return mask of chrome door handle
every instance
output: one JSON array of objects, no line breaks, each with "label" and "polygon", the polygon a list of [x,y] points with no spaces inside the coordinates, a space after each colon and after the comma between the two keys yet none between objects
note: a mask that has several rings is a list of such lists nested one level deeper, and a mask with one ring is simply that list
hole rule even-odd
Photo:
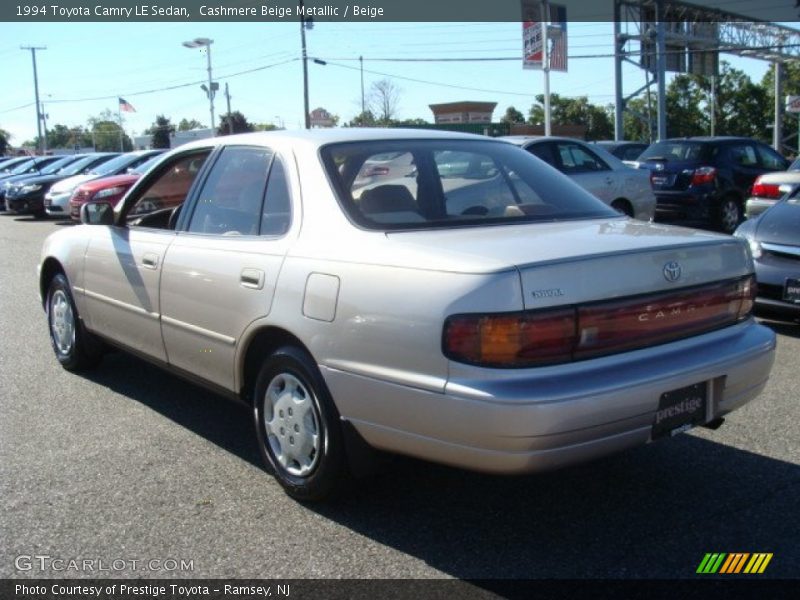
[{"label": "chrome door handle", "polygon": [[159,255],[152,253],[143,254],[142,263],[145,268],[154,269],[158,269]]},{"label": "chrome door handle", "polygon": [[241,270],[240,279],[240,285],[247,288],[259,290],[263,288],[265,275],[262,270],[251,268],[245,268]]}]

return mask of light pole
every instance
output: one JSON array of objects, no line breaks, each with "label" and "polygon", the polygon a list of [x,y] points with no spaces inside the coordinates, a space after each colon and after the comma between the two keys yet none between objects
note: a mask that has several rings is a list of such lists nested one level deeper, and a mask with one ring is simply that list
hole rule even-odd
[{"label": "light pole", "polygon": [[40,152],[44,153],[46,147],[46,143],[42,135],[42,121],[41,106],[39,97],[36,55],[36,50],[47,50],[46,46],[41,47],[29,46],[20,46],[20,49],[31,51],[32,61],[33,66],[34,84],[35,99],[37,122],[38,144]]},{"label": "light pole", "polygon": [[213,40],[208,38],[195,38],[195,40],[183,42],[183,46],[191,49],[204,47],[206,48],[208,80],[208,87],[201,86],[206,92],[209,100],[211,124],[212,130],[216,131],[214,105],[214,98],[218,85],[213,82],[212,75],[211,50],[211,44],[213,44]]},{"label": "light pole", "polygon": [[303,76],[304,96],[304,121],[305,129],[310,129],[310,116],[309,97],[308,80],[307,53],[305,31],[307,27],[310,28],[314,25],[310,17],[304,16],[304,1],[300,0],[299,6],[300,10],[301,39],[302,55]]}]

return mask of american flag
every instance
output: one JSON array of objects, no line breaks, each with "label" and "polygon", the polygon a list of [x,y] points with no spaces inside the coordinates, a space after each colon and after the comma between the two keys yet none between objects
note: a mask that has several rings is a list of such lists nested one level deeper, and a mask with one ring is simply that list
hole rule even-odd
[{"label": "american flag", "polygon": [[556,30],[560,30],[560,35],[554,35],[550,34],[552,41],[550,56],[550,70],[567,72],[567,30],[566,7],[560,5],[550,4],[549,9],[551,24],[550,32]]},{"label": "american flag", "polygon": [[119,108],[121,111],[128,112],[136,112],[135,108],[129,103],[125,100],[120,97],[118,98],[119,102]]}]

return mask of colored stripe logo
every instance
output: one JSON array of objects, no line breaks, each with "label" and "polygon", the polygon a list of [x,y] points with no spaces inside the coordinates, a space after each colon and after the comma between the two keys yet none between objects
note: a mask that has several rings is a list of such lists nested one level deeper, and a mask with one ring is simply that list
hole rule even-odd
[{"label": "colored stripe logo", "polygon": [[773,553],[706,553],[703,559],[697,568],[696,573],[701,574],[760,574],[764,572],[767,566],[773,557]]}]

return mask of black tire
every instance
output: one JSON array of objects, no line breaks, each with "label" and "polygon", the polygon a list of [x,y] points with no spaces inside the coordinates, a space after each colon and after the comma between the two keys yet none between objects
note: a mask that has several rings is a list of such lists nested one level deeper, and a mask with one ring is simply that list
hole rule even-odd
[{"label": "black tire", "polygon": [[621,200],[612,201],[611,207],[617,211],[629,217],[634,218],[634,212],[630,204],[625,200]]},{"label": "black tire", "polygon": [[84,329],[73,299],[68,281],[62,273],[57,273],[49,284],[45,306],[48,323],[48,328],[51,344],[58,360],[64,368],[70,371],[78,371],[88,369],[97,365],[102,358],[102,343]]},{"label": "black tire", "polygon": [[742,212],[741,203],[734,197],[727,196],[721,199],[716,209],[715,220],[715,225],[718,230],[724,233],[731,234],[735,231],[742,219]]},{"label": "black tire", "polygon": [[348,476],[343,438],[338,412],[314,361],[305,351],[293,346],[286,346],[275,351],[262,365],[254,389],[253,411],[259,450],[268,469],[275,477],[289,496],[300,501],[320,501],[331,497],[337,493]]}]

